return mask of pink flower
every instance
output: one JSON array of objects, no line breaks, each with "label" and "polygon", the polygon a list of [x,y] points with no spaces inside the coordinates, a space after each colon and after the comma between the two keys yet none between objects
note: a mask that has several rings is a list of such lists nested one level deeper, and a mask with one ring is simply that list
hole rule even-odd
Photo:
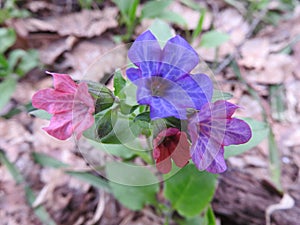
[{"label": "pink flower", "polygon": [[76,84],[67,74],[61,74],[46,72],[53,76],[54,84],[54,89],[50,88],[41,90],[34,94],[32,101],[32,105],[36,108],[42,109],[53,115],[51,119],[50,124],[48,127],[43,128],[46,132],[57,139],[64,140],[72,136],[73,132],[75,134],[77,139],[79,139],[84,131],[93,125],[94,121],[93,114],[95,110],[94,100],[88,91],[88,85],[85,83]]},{"label": "pink flower", "polygon": [[153,141],[154,148],[153,152],[153,156],[155,160],[157,169],[162,173],[169,173],[172,167],[171,158],[172,158],[176,165],[181,168],[185,166],[188,162],[190,158],[189,145],[186,133],[185,132],[181,132],[176,128],[168,128],[168,129],[161,131],[158,135]]}]

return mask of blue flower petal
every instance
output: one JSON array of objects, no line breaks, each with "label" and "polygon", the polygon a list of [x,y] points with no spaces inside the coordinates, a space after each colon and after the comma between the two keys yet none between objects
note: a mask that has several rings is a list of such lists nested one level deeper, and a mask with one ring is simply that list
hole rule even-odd
[{"label": "blue flower petal", "polygon": [[137,38],[130,48],[128,52],[128,56],[131,61],[137,66],[140,67],[141,71],[142,71],[143,75],[148,75],[155,74],[159,73],[159,66],[160,66],[162,50],[157,40],[153,34],[150,31],[146,31]]},{"label": "blue flower petal", "polygon": [[[211,100],[213,92],[213,86],[212,82],[208,76],[204,74],[200,74],[192,75],[187,74],[176,82],[186,93],[192,101],[190,106],[186,107],[189,108],[201,109],[203,105],[207,103]],[[179,98],[179,100],[183,101],[183,98]]]},{"label": "blue flower petal", "polygon": [[129,80],[131,80],[133,82],[138,79],[140,79],[142,77],[141,72],[141,70],[139,69],[134,68],[130,68],[126,70],[126,74]]},{"label": "blue flower petal", "polygon": [[[164,77],[166,77],[172,80],[177,78],[181,78],[176,74],[180,71],[182,71],[183,72],[179,75],[183,75],[189,73],[199,62],[199,57],[197,53],[193,49],[184,39],[177,35],[169,40],[166,44],[163,50],[161,62],[163,63],[160,69],[160,70]],[[175,72],[176,76],[173,76]]]},{"label": "blue flower petal", "polygon": [[178,118],[181,118],[185,116],[185,108],[184,110],[180,109],[176,109],[173,105],[164,99],[162,98],[156,97],[152,97],[151,103],[150,106],[150,118],[154,120],[155,119],[163,118],[168,117],[174,116]]}]

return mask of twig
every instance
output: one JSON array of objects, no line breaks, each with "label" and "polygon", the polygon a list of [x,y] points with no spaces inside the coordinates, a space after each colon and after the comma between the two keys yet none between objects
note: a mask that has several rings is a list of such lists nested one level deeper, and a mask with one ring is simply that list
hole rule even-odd
[{"label": "twig", "polygon": [[105,192],[101,190],[99,190],[99,197],[100,195],[96,211],[92,219],[91,220],[86,222],[87,225],[92,225],[97,223],[101,218],[103,214],[105,208],[105,204],[106,200]]}]

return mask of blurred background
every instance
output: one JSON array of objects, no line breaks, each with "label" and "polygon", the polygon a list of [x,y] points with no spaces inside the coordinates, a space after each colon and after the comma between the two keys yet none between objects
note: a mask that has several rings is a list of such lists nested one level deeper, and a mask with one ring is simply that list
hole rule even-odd
[{"label": "blurred background", "polygon": [[[27,1],[8,0],[0,2],[0,181],[0,224],[7,225],[55,224],[90,225],[94,224],[113,225],[164,224],[164,219],[150,206],[145,207],[142,211],[134,212],[121,205],[113,196],[105,191],[97,179],[97,175],[88,165],[78,150],[73,140],[59,141],[47,135],[40,127],[47,126],[48,122],[28,113],[32,110],[31,99],[33,93],[40,89],[52,86],[52,79],[45,74],[46,70],[69,74],[75,79],[82,78],[91,64],[98,58],[117,47],[119,51],[112,51],[98,66],[93,79],[111,86],[110,78],[115,69],[127,62],[127,49],[121,45],[134,41],[136,37],[151,26],[159,32],[164,32],[166,24],[172,26],[172,32],[183,36],[196,49],[203,63],[203,68],[209,68],[221,90],[232,95],[231,101],[243,107],[236,116],[253,118],[259,121],[252,130],[259,145],[239,156],[235,156],[234,147],[229,154],[233,156],[228,159],[228,171],[220,176],[218,187],[212,206],[217,218],[217,224],[234,225],[255,224],[298,225],[300,217],[300,181],[299,176],[300,158],[300,3],[296,0],[198,0],[163,0],[159,1],[127,0],[77,0]],[[68,170],[62,169],[62,165],[68,165]],[[168,224],[177,224],[174,220]]]}]

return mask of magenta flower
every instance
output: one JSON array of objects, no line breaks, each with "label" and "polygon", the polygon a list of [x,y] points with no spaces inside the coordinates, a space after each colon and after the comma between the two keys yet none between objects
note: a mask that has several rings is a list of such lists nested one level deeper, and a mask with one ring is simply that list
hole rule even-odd
[{"label": "magenta flower", "polygon": [[199,170],[206,170],[213,173],[220,173],[225,171],[227,167],[224,158],[224,146],[242,144],[248,142],[251,137],[251,130],[248,124],[242,120],[231,117],[238,107],[238,106],[223,100],[220,100],[214,103],[204,105],[202,109],[189,120],[188,128],[192,143],[191,150],[191,156],[193,161]]},{"label": "magenta flower", "polygon": [[176,128],[168,128],[168,129],[161,131],[158,135],[153,141],[154,148],[153,152],[153,156],[155,160],[157,169],[162,173],[169,173],[172,167],[171,158],[172,158],[176,165],[181,168],[185,166],[188,162],[190,158],[189,144],[188,141],[187,136],[185,132],[181,132]]},{"label": "magenta flower", "polygon": [[190,73],[196,66],[199,62],[199,56],[195,51],[183,38],[178,35],[168,40],[162,50],[156,38],[150,31],[146,31],[137,38],[129,50],[128,55],[129,58],[137,68],[129,68],[126,72],[127,76],[137,87],[137,100],[139,104],[150,106],[150,115],[151,119],[163,118],[173,116],[182,119],[187,119],[186,112],[186,108],[192,108],[199,109],[205,104],[211,100],[212,94],[212,83],[209,77],[204,74],[199,74],[191,75]]},{"label": "magenta flower", "polygon": [[48,127],[43,128],[46,132],[57,139],[64,140],[72,136],[73,132],[75,134],[77,139],[79,139],[84,131],[93,125],[94,121],[93,114],[95,110],[94,100],[88,91],[88,85],[85,83],[81,83],[77,84],[71,79],[69,75],[65,74],[49,73],[53,76],[54,84],[54,89],[50,88],[41,90],[34,94],[32,101],[32,105],[36,108],[42,109],[53,115],[51,119],[50,124]]}]

